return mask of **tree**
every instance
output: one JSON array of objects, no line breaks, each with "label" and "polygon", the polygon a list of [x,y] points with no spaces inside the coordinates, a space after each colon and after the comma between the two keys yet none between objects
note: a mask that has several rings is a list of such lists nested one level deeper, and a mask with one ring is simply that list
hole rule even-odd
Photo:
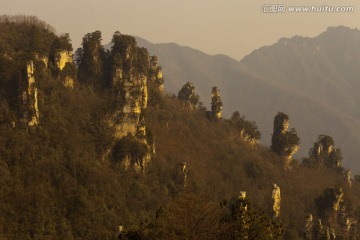
[{"label": "tree", "polygon": [[181,89],[178,94],[178,99],[189,104],[189,105],[192,109],[196,108],[196,107],[199,102],[199,95],[195,93],[195,87],[192,82],[187,82]]},{"label": "tree", "polygon": [[240,134],[247,137],[252,139],[259,140],[261,136],[261,134],[255,122],[251,122],[246,120],[244,115],[242,117],[238,111],[235,111],[235,113],[234,111],[230,120],[233,125],[239,130]]},{"label": "tree", "polygon": [[82,50],[80,56],[80,51],[77,51],[78,55],[81,59],[79,65],[79,72],[78,79],[84,82],[94,83],[100,80],[101,77],[103,77],[103,62],[105,53],[102,45],[101,44],[102,37],[100,31],[94,31],[96,32],[86,34],[82,40]]},{"label": "tree", "polygon": [[265,240],[280,239],[283,232],[281,224],[275,220],[272,219],[262,212],[258,213],[252,210],[249,202],[245,199],[240,197],[241,198],[233,198],[230,202],[228,207],[229,211],[222,219],[220,225],[220,229],[217,235],[218,240],[232,239],[236,240],[251,239],[260,239]]}]

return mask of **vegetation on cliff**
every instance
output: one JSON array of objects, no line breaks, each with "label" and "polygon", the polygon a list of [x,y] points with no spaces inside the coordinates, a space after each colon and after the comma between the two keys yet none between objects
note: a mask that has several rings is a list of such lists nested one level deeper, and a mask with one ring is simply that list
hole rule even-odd
[{"label": "vegetation on cliff", "polygon": [[[58,37],[45,25],[8,19],[0,22],[0,54],[0,202],[0,239],[117,239],[117,226],[124,226],[119,239],[242,239],[246,236],[250,239],[302,239],[307,214],[312,213],[317,218],[322,218],[327,225],[336,229],[338,235],[349,237],[337,221],[325,221],[330,216],[335,215],[331,193],[341,192],[342,206],[346,206],[346,214],[360,221],[360,184],[354,183],[351,189],[343,175],[342,166],[321,168],[302,164],[296,159],[291,162],[291,170],[283,170],[281,155],[265,146],[254,147],[244,138],[244,134],[257,141],[261,135],[255,123],[248,120],[236,111],[230,120],[221,117],[222,104],[217,89],[213,90],[213,111],[219,116],[218,121],[211,121],[193,90],[195,106],[192,111],[184,107],[183,98],[160,93],[158,82],[147,81],[148,105],[140,114],[146,126],[146,145],[138,137],[130,134],[115,141],[114,130],[107,117],[125,105],[127,95],[122,95],[120,84],[119,91],[115,91],[113,81],[120,67],[127,81],[141,75],[151,76],[156,68],[152,68],[146,49],[137,48],[134,38],[115,32],[111,51],[106,51],[101,44],[101,31],[86,34],[83,40],[83,47],[75,52],[78,65],[71,69],[76,73],[78,81],[73,89],[65,87],[51,65],[51,55],[55,49],[71,50],[69,36]],[[19,82],[27,80],[24,67],[29,60],[34,61],[36,85],[39,93],[39,110],[41,119],[37,127],[31,130],[18,125],[18,118],[22,110],[19,106]],[[155,145],[154,157],[143,173],[124,168],[123,159],[130,155],[134,158],[143,158],[148,151],[147,145]],[[281,215],[276,219],[272,218],[271,194],[274,182],[281,188]],[[186,167],[186,187],[178,178],[178,166]],[[290,131],[291,138],[284,143],[299,144],[298,136]],[[50,56],[48,68],[39,57]],[[246,198],[238,196],[241,191],[246,191]],[[117,120],[122,123],[123,115],[119,113]],[[127,63],[128,54],[132,54],[131,61]],[[270,123],[274,116],[269,116]]]}]

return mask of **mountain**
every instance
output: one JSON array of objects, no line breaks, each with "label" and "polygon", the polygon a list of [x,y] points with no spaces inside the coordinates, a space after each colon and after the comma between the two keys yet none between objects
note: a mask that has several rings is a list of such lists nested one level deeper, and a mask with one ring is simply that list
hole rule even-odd
[{"label": "mountain", "polygon": [[[319,137],[310,156],[302,164],[290,160],[298,147],[299,139],[295,131],[287,128],[295,119],[283,113],[272,115],[275,108],[283,109],[287,104],[304,103],[304,109],[298,108],[305,118],[312,112],[318,111],[324,122],[333,115],[323,106],[308,107],[316,100],[308,96],[297,94],[264,78],[255,76],[235,61],[223,56],[217,56],[207,61],[209,73],[216,72],[225,79],[221,86],[228,105],[240,91],[242,101],[232,104],[242,109],[248,109],[251,114],[267,116],[264,122],[275,122],[271,149],[258,143],[259,133],[257,126],[237,113],[230,118],[224,117],[221,121],[221,101],[216,87],[211,89],[212,113],[201,107],[195,108],[198,98],[191,83],[187,83],[181,90],[180,99],[164,93],[162,69],[156,56],[149,56],[148,51],[138,46],[132,36],[114,32],[111,51],[103,49],[101,31],[87,33],[82,39],[82,48],[76,51],[76,64],[73,60],[71,40],[68,34],[57,36],[52,27],[33,16],[5,16],[0,16],[0,74],[0,183],[0,239],[137,239],[141,240],[196,239],[258,239],[267,240],[330,239],[357,239],[360,219],[360,178],[351,180],[349,172],[341,166],[341,151],[336,148],[332,136]],[[197,51],[195,58],[212,58]],[[183,54],[184,65],[192,65]],[[204,82],[204,86],[209,85],[216,82]],[[253,103],[244,100],[255,99]]]},{"label": "mountain", "polygon": [[360,151],[358,147],[360,143],[360,109],[358,108],[359,96],[357,92],[360,86],[360,51],[358,47],[360,43],[360,31],[341,26],[329,28],[315,38],[309,38],[297,36],[290,38],[283,38],[273,45],[264,47],[254,51],[239,62],[229,57],[222,55],[210,56],[200,51],[172,43],[162,44],[153,44],[141,38],[137,38],[138,44],[147,48],[151,54],[157,55],[160,63],[164,68],[165,86],[167,91],[176,94],[187,80],[193,82],[202,101],[209,107],[211,87],[215,85],[221,90],[225,116],[229,116],[234,111],[238,111],[257,123],[262,133],[262,143],[269,146],[273,122],[269,120],[269,116],[273,116],[280,111],[289,114],[292,123],[291,127],[295,127],[301,139],[301,145],[297,157],[305,157],[319,134],[326,134],[332,136],[335,140],[338,147],[342,149],[344,157],[344,165],[352,169],[353,173],[360,173],[360,163],[356,161]]}]

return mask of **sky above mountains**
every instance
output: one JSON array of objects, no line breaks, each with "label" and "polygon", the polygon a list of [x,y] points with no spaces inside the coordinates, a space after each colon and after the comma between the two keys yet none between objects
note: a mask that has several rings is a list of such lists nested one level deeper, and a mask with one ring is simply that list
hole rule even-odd
[{"label": "sky above mountains", "polygon": [[[102,31],[104,44],[110,41],[113,33],[118,30],[123,33],[139,36],[155,43],[166,42],[175,42],[181,45],[190,46],[210,54],[225,54],[239,60],[259,47],[272,44],[280,38],[298,35],[313,37],[323,31],[329,26],[345,25],[354,28],[360,28],[360,1],[356,0],[221,0],[184,0],[180,1],[170,0],[71,0],[56,1],[52,0],[0,0],[0,14],[20,14],[35,15],[56,28],[59,33],[70,33],[75,49],[81,45],[81,39],[86,33],[98,30]],[[349,13],[319,12],[295,13],[289,11],[288,7],[295,6],[354,6],[354,11]],[[270,5],[285,6],[285,12],[267,13],[274,10]]]}]

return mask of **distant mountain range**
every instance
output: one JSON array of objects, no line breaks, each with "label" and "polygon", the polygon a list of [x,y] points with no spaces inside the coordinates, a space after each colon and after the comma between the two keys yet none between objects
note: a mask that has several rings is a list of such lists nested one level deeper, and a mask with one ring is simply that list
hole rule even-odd
[{"label": "distant mountain range", "polygon": [[305,157],[319,134],[327,134],[334,138],[336,146],[342,149],[344,166],[352,169],[353,174],[360,173],[360,119],[360,31],[341,26],[329,28],[315,38],[309,38],[297,36],[290,38],[283,38],[273,45],[264,47],[254,51],[239,62],[225,55],[218,55],[212,56],[191,48],[180,46],[174,43],[154,44],[140,38],[136,38],[139,45],[147,48],[152,55],[157,55],[159,59],[159,64],[163,66],[165,85],[167,92],[176,94],[187,81],[193,82],[197,91],[205,105],[209,107],[211,87],[216,85],[220,89],[224,107],[224,116],[229,117],[233,111],[238,111],[257,123],[262,133],[262,144],[270,145],[271,134],[273,126],[273,118],[278,111],[287,113],[290,118],[290,127],[295,127],[301,139],[301,147],[297,157]]}]

